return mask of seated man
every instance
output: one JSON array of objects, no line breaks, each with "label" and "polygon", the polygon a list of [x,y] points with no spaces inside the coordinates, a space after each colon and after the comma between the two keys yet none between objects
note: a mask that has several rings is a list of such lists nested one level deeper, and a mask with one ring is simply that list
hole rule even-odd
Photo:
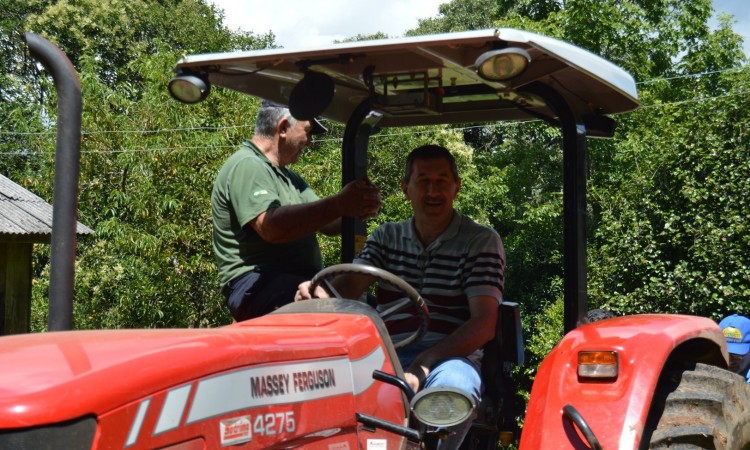
[{"label": "seated man", "polygon": [[719,325],[722,330],[726,340],[729,354],[729,370],[739,374],[745,377],[748,383],[750,383],[750,320],[744,316],[734,314],[723,319]]},{"label": "seated man", "polygon": [[[446,148],[429,144],[413,150],[408,157],[401,188],[413,208],[413,218],[399,223],[385,223],[375,230],[354,262],[379,267],[405,280],[422,294],[430,310],[430,324],[428,332],[420,342],[398,351],[407,381],[414,391],[432,386],[449,386],[459,388],[471,394],[478,403],[482,392],[480,364],[482,346],[494,337],[499,304],[503,291],[505,257],[501,238],[494,230],[478,224],[454,211],[453,204],[461,184],[454,158]],[[349,274],[339,276],[332,280],[332,286],[344,297],[357,298],[375,281],[367,275]],[[414,314],[406,313],[390,317],[386,324],[394,341],[416,329],[418,320]],[[453,428],[444,448],[458,448],[471,425],[471,419]],[[378,309],[384,309],[403,295],[381,285],[378,289]],[[323,288],[319,287],[311,294],[309,281],[299,285],[296,300],[330,296]]]}]

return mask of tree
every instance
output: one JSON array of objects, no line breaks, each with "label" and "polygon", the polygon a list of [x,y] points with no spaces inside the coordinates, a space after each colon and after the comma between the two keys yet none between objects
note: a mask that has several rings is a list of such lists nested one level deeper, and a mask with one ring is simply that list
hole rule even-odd
[{"label": "tree", "polygon": [[[689,1],[533,0],[510,1],[500,0],[479,8],[480,2],[442,4],[440,12],[466,10],[467,15],[455,14],[423,20],[413,34],[468,29],[489,17],[493,26],[525,29],[566,40],[607,58],[631,72],[639,83],[644,109],[619,117],[619,127],[613,140],[589,140],[589,306],[605,306],[623,314],[651,311],[699,314],[717,318],[733,310],[748,311],[741,298],[747,298],[750,267],[743,251],[750,236],[741,222],[747,215],[747,115],[746,92],[748,71],[738,40],[726,17],[715,31],[707,27],[712,7],[708,0]],[[504,238],[508,260],[505,297],[522,303],[526,336],[536,336],[529,349],[533,367],[562,336],[559,308],[562,291],[562,227],[560,135],[541,123],[512,126],[482,126],[469,128],[464,135],[483,174],[478,184],[497,187],[510,201],[496,204],[493,225]]]},{"label": "tree", "polygon": [[265,47],[273,43],[273,35],[255,37],[252,33],[235,34],[229,31],[223,23],[223,13],[210,3],[198,0],[168,0],[164,1],[132,0],[115,0],[104,2],[93,0],[33,0],[34,4],[43,6],[40,11],[27,17],[26,23],[29,28],[43,30],[66,52],[75,66],[79,66],[79,59],[85,56],[95,58],[103,63],[98,66],[99,78],[113,88],[123,81],[138,82],[138,74],[132,70],[131,63],[143,56],[167,49],[178,52],[189,53],[240,50],[250,48]]},{"label": "tree", "polygon": [[[96,230],[96,236],[79,242],[76,278],[75,326],[79,328],[205,326],[228,322],[218,290],[210,242],[209,197],[212,178],[221,160],[215,153],[235,146],[246,124],[243,118],[257,107],[257,102],[237,93],[218,92],[196,109],[172,101],[166,90],[171,68],[181,53],[197,51],[218,51],[274,46],[274,36],[230,32],[223,24],[223,13],[199,0],[95,3],[87,0],[72,2],[34,1],[26,8],[17,8],[13,20],[3,21],[3,43],[19,36],[22,29],[34,29],[60,46],[78,69],[84,94],[83,131],[80,184],[79,219]],[[4,168],[32,191],[50,200],[54,166],[54,128],[55,94],[45,73],[40,73],[25,54],[6,46],[2,48],[18,63],[9,67],[11,85],[18,93],[39,93],[11,96],[11,105],[3,111],[3,122],[14,132],[2,133],[3,150],[17,156],[11,161],[4,159]],[[48,249],[40,246],[35,253],[38,274],[34,288],[33,319],[37,331],[45,328]],[[30,75],[21,71],[27,65],[36,69]],[[36,134],[19,134],[34,125]],[[21,146],[15,153],[10,151],[15,144]]]},{"label": "tree", "polygon": [[406,35],[411,36],[489,28],[493,27],[496,20],[500,17],[497,0],[465,0],[461,1],[453,1],[440,4],[438,17],[419,19],[419,26],[415,29],[407,31]]},{"label": "tree", "polygon": [[742,60],[736,36],[725,19],[718,30],[685,56],[680,64],[697,75],[658,80],[643,87],[644,100],[650,104],[631,116],[619,153],[613,155],[615,164],[607,179],[597,178],[594,199],[602,207],[601,226],[597,229],[592,278],[592,294],[615,309],[625,312],[677,312],[707,316],[717,319],[736,311],[747,313],[746,299],[750,291],[750,262],[746,250],[750,235],[745,225],[749,201],[747,195],[750,152],[746,138],[749,107],[745,94],[750,76],[747,66],[737,67]]},{"label": "tree", "polygon": [[27,52],[21,51],[25,30],[24,21],[27,16],[39,11],[39,7],[33,3],[10,0],[0,0],[0,8],[3,12],[0,19],[0,150],[5,156],[0,159],[0,171],[16,180],[24,180],[27,174],[26,164],[30,164],[29,173],[38,170],[38,161],[31,150],[39,145],[39,140],[43,137],[36,133],[44,132],[40,102],[43,97],[40,83],[25,83],[20,81],[35,70],[33,62]]},{"label": "tree", "polygon": [[363,41],[369,40],[386,39],[390,37],[382,32],[377,32],[372,34],[367,35],[359,34],[353,37],[348,38],[341,40],[337,40],[333,43],[341,43]]},{"label": "tree", "polygon": [[[0,45],[7,74],[0,81],[2,90],[0,150],[9,156],[0,160],[0,167],[38,194],[51,199],[54,99],[49,83],[13,42],[30,26],[64,46],[80,72],[85,94],[80,219],[97,230],[95,238],[81,242],[76,287],[76,318],[78,327],[210,326],[229,320],[217,288],[209,228],[208,198],[215,171],[243,138],[249,137],[257,101],[219,88],[203,103],[191,107],[173,102],[164,89],[179,54],[275,46],[273,34],[234,33],[224,28],[222,12],[200,0],[94,3],[89,0],[56,2],[37,0],[7,6],[12,15],[1,18]],[[748,293],[747,227],[747,104],[748,68],[727,17],[714,32],[708,28],[709,0],[614,1],[606,0],[530,1],[455,0],[442,5],[438,17],[424,19],[409,35],[492,27],[518,27],[571,41],[616,62],[636,75],[644,108],[622,117],[614,140],[590,140],[589,221],[589,289],[591,306],[606,306],[622,314],[648,311],[696,313],[716,318],[731,310],[747,311],[742,300]],[[397,186],[407,151],[420,144],[441,142],[458,155],[463,187],[456,208],[499,231],[505,242],[508,261],[505,297],[523,304],[526,334],[535,336],[532,359],[541,357],[560,336],[562,229],[560,132],[538,122],[512,125],[436,127],[399,130],[371,137],[370,176],[384,191],[384,213],[367,226],[408,217],[410,210]],[[325,138],[298,168],[320,195],[329,195],[340,189],[340,140]],[[43,272],[35,286],[35,328],[43,329],[47,283]],[[340,242],[336,239],[322,239],[325,264],[338,263]],[[46,248],[37,252],[38,267],[45,267]],[[342,136],[342,127],[332,124],[330,136]],[[382,35],[352,37],[354,41]]]}]

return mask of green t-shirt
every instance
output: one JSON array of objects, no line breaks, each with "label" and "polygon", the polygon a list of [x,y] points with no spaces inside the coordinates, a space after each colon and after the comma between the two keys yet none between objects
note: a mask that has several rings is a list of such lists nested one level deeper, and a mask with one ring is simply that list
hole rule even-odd
[{"label": "green t-shirt", "polygon": [[315,270],[322,268],[322,257],[315,233],[301,239],[279,244],[272,244],[263,240],[248,223],[270,208],[311,202],[319,199],[299,174],[288,169],[274,166],[262,152],[250,141],[245,141],[238,151],[229,157],[220,170],[215,181],[211,197],[213,224],[213,247],[218,260],[219,277],[222,287],[238,276],[257,267],[271,266],[289,268],[311,268]]}]

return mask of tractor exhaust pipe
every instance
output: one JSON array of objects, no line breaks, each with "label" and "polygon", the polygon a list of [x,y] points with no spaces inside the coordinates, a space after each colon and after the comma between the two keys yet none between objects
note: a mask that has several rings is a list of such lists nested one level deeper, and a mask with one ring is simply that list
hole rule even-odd
[{"label": "tractor exhaust pipe", "polygon": [[51,245],[48,325],[48,331],[72,330],[74,266],[76,247],[76,234],[81,133],[82,99],[80,83],[77,73],[69,59],[57,46],[36,34],[26,32],[25,36],[31,55],[41,62],[53,77],[58,97],[55,167]]}]

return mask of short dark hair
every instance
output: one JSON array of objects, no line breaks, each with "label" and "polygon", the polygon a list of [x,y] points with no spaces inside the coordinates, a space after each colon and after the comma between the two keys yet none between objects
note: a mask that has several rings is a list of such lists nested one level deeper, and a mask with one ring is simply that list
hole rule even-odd
[{"label": "short dark hair", "polygon": [[413,172],[414,162],[416,160],[421,160],[438,159],[443,158],[447,160],[451,168],[452,173],[456,181],[460,180],[458,173],[457,165],[454,156],[444,147],[437,145],[423,145],[411,151],[407,158],[403,182],[408,183]]}]

